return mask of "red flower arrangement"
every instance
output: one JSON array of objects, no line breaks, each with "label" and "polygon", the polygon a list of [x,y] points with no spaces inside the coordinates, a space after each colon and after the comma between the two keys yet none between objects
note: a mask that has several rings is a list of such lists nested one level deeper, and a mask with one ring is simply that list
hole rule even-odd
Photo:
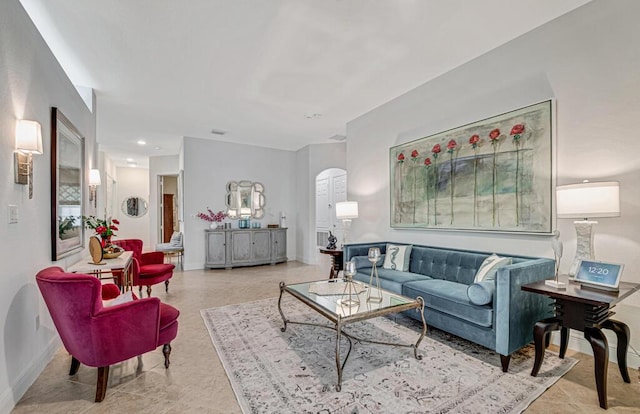
[{"label": "red flower arrangement", "polygon": [[199,212],[197,215],[197,217],[203,220],[210,222],[214,222],[219,223],[223,221],[227,216],[227,214],[223,211],[219,211],[215,214],[211,209],[207,207],[207,213],[203,213]]},{"label": "red flower arrangement", "polygon": [[424,161],[424,165],[428,167],[431,166],[431,160],[430,158],[426,158]]},{"label": "red flower arrangement", "polygon": [[414,159],[416,159],[419,155],[418,151],[414,149],[411,153],[411,157]]},{"label": "red flower arrangement", "polygon": [[457,142],[453,139],[452,139],[448,142],[447,146],[447,150],[450,154],[451,153],[455,150],[457,146]]},{"label": "red flower arrangement", "polygon": [[86,228],[94,230],[101,238],[108,238],[117,235],[113,232],[119,230],[117,226],[121,223],[116,219],[100,219],[94,216],[87,217],[83,216],[83,220]]},{"label": "red flower arrangement", "polygon": [[403,153],[400,153],[397,158],[397,159],[399,163],[403,163],[405,159],[405,157]]}]

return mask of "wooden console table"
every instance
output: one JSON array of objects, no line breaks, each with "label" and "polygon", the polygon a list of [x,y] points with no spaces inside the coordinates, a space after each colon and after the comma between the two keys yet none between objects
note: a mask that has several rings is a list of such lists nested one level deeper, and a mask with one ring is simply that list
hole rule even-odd
[{"label": "wooden console table", "polygon": [[341,270],[343,270],[343,251],[340,249],[332,249],[320,248],[320,252],[323,254],[327,254],[331,256],[331,267],[329,277],[330,279],[337,278]]},{"label": "wooden console table", "polygon": [[575,329],[583,332],[585,338],[591,345],[594,356],[594,371],[600,407],[607,409],[607,394],[608,342],[601,329],[610,329],[616,334],[618,343],[617,350],[617,359],[620,372],[623,379],[626,383],[630,383],[626,358],[630,334],[628,326],[621,322],[609,318],[615,313],[610,310],[622,300],[640,289],[640,284],[621,282],[617,293],[599,289],[584,287],[577,283],[568,283],[566,289],[558,289],[545,285],[544,280],[522,286],[522,290],[548,296],[555,300],[554,309],[555,316],[538,322],[534,325],[535,360],[531,375],[536,377],[543,361],[545,348],[549,341],[550,333],[555,330],[561,330],[561,340],[559,357],[564,358],[567,348],[570,329]]}]

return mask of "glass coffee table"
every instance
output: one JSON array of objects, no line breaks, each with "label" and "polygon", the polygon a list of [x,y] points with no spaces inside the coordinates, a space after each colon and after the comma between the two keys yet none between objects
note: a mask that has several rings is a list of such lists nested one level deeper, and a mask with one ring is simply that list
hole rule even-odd
[{"label": "glass coffee table", "polygon": [[[349,297],[343,296],[347,283],[341,279],[326,280],[286,285],[284,282],[280,282],[280,296],[278,302],[278,309],[285,325],[280,329],[283,333],[286,329],[288,324],[296,324],[316,326],[332,329],[336,331],[336,341],[335,356],[338,379],[336,390],[341,391],[342,372],[352,349],[353,340],[363,343],[369,343],[413,348],[415,359],[423,359],[418,352],[418,347],[425,335],[427,327],[424,317],[424,301],[421,297],[413,299],[381,289],[379,293],[374,287],[376,294],[380,293],[381,300],[373,301],[367,301],[367,294],[371,287],[367,284],[353,281],[359,292],[356,297],[350,298],[360,302],[358,306],[348,302]],[[343,330],[347,324],[414,309],[421,314],[422,329],[415,344],[404,344],[384,342],[359,338],[353,336]],[[292,321],[285,316],[281,307],[282,296],[286,292],[299,300],[329,320],[332,324],[321,324],[299,321]],[[341,361],[340,339],[341,335],[348,340],[349,346],[345,359]]]}]

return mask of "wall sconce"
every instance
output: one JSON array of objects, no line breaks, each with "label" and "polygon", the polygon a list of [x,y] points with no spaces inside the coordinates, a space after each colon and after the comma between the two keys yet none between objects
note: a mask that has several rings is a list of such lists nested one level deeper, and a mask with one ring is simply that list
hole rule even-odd
[{"label": "wall sconce", "polygon": [[97,186],[101,185],[100,171],[97,169],[91,169],[89,179],[89,201],[93,203],[95,209],[97,206]]},{"label": "wall sconce", "polygon": [[16,152],[14,152],[14,163],[15,181],[16,183],[29,186],[29,199],[33,199],[33,154],[43,154],[42,143],[41,126],[37,121],[22,120],[18,120],[16,126]]},{"label": "wall sconce", "polygon": [[577,238],[577,244],[576,255],[569,271],[569,276],[575,276],[580,260],[595,260],[594,245],[594,225],[599,222],[588,219],[590,218],[620,217],[619,183],[614,181],[608,182],[590,182],[586,180],[582,183],[566,185],[556,187],[557,215],[558,219],[569,218],[584,218],[574,222]]},{"label": "wall sconce", "polygon": [[351,220],[358,217],[358,203],[354,201],[345,201],[336,203],[336,218],[343,221],[343,237],[342,246],[347,243],[351,224]]}]

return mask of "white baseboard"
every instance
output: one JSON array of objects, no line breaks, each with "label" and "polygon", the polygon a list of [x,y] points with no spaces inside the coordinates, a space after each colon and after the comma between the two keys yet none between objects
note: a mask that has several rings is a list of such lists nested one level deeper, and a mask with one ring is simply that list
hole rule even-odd
[{"label": "white baseboard", "polygon": [[51,360],[61,345],[60,338],[56,335],[50,342],[42,353],[31,365],[27,367],[19,377],[13,386],[11,386],[0,395],[0,413],[9,413],[14,408],[16,404],[43,371],[47,365]]},{"label": "white baseboard", "polygon": [[[568,348],[588,355],[593,355],[593,351],[589,342],[584,337],[581,331],[571,330],[569,341]],[[609,346],[609,361],[617,363],[617,339],[604,330]],[[627,354],[627,365],[628,369],[636,369],[640,370],[640,356],[638,355],[629,347]],[[552,342],[559,346],[560,342],[560,336],[559,332],[552,332]],[[635,376],[631,373],[629,373],[631,377]]]}]

